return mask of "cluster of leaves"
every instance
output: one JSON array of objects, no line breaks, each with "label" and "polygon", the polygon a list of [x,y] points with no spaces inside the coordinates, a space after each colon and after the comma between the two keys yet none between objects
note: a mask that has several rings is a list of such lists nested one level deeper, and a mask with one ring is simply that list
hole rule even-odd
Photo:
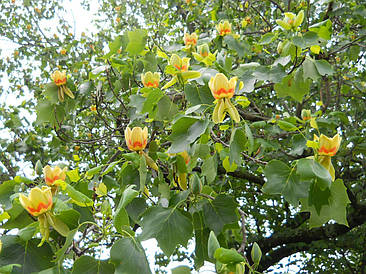
[{"label": "cluster of leaves", "polygon": [[[29,1],[0,3],[0,26],[2,35],[18,45],[13,57],[0,61],[0,66],[7,73],[11,87],[6,92],[21,98],[30,90],[34,97],[15,107],[2,103],[0,120],[9,137],[0,137],[1,179],[0,194],[3,249],[0,254],[1,270],[5,272],[40,272],[85,273],[86,268],[91,273],[151,273],[141,241],[155,237],[164,255],[165,264],[194,238],[195,254],[184,254],[194,259],[194,268],[198,270],[206,261],[215,263],[218,273],[265,270],[276,265],[282,258],[304,250],[302,268],[312,271],[344,269],[345,265],[353,272],[366,268],[365,242],[366,190],[362,182],[365,178],[365,109],[364,30],[366,10],[360,1],[289,1],[286,6],[278,1],[247,1],[238,5],[237,1],[125,1],[125,5],[117,6],[115,1],[101,1],[95,21],[98,32],[95,36],[85,34],[75,35],[66,21],[53,15],[64,13],[64,7],[56,1],[44,1],[37,6]],[[53,213],[70,228],[66,238],[52,230],[49,242],[39,249],[38,224],[19,204],[18,193],[45,182],[41,171],[42,165],[63,161],[69,168],[65,188],[54,197]],[[242,120],[235,125],[228,116],[221,125],[215,125],[210,118],[215,103],[207,83],[218,72],[230,77],[236,76],[245,84],[242,90],[236,90],[234,100]],[[166,89],[142,87],[139,75],[148,71],[159,72],[162,86],[171,80],[172,68],[168,61],[173,53],[191,58],[191,70],[201,72],[199,78],[178,82]],[[331,136],[340,131],[344,141],[333,160],[337,178],[334,182],[326,169],[312,158],[313,151],[306,143],[320,132]],[[123,137],[126,126],[146,126],[150,129],[147,153],[158,165],[159,171],[150,170],[144,157],[128,151]],[[216,57],[209,62],[193,61],[192,52],[183,46],[184,31],[199,33],[198,46],[207,43]],[[76,97],[59,103],[56,85],[49,83],[51,73],[57,69],[67,70],[68,76],[67,85]],[[298,14],[301,9],[305,15],[302,25],[289,31],[274,23],[288,11]],[[219,36],[214,26],[224,18],[232,23],[232,35]],[[30,162],[36,171],[35,179],[25,178],[21,167]],[[302,121],[301,112],[304,108],[313,112],[311,121]],[[319,259],[331,252],[336,259],[333,265]],[[172,273],[190,273],[189,267],[176,268]],[[107,248],[111,257],[107,260],[98,259]],[[360,246],[346,245],[355,237],[361,241]],[[188,163],[179,153],[187,150],[190,157]],[[56,24],[54,28],[42,27],[45,21]],[[36,113],[35,121],[29,120],[29,115]],[[187,183],[182,182],[182,173],[186,176]]]}]

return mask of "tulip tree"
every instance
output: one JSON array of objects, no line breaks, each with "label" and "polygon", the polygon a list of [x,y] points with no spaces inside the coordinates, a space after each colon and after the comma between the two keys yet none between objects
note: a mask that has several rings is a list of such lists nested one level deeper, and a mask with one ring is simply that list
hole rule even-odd
[{"label": "tulip tree", "polygon": [[[67,19],[68,1],[49,1],[12,0],[0,2],[0,27],[2,39],[13,43],[14,51],[0,60],[0,69],[7,75],[8,83],[2,84],[0,110],[0,273],[163,273],[170,261],[180,264],[172,273],[188,273],[210,263],[218,273],[256,273],[266,271],[287,271],[289,266],[303,272],[366,273],[366,190],[365,185],[366,153],[365,119],[366,115],[365,50],[365,1],[346,0],[312,1],[157,0],[151,1],[95,1],[99,11],[91,18],[94,31],[81,30]],[[159,249],[154,261],[148,260],[143,245],[147,239],[156,239]],[[91,1],[80,1],[84,9],[89,10]]]}]

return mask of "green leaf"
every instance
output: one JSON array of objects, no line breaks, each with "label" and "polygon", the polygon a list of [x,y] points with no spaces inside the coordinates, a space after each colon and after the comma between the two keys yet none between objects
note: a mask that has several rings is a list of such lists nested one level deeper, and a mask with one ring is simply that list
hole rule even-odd
[{"label": "green leaf", "polygon": [[115,161],[109,164],[107,168],[103,171],[102,176],[103,176],[111,172],[114,168],[120,161],[118,160],[119,161]]},{"label": "green leaf", "polygon": [[126,51],[132,55],[137,55],[141,53],[144,50],[147,38],[147,30],[145,30],[139,29],[141,30],[129,31],[128,32],[128,39],[129,41],[127,45]]},{"label": "green leaf", "polygon": [[157,106],[157,110],[156,115],[154,118],[159,121],[170,120],[172,120],[177,113],[178,113],[178,109],[177,105],[173,103],[169,97],[170,96],[165,95],[158,101]]},{"label": "green leaf", "polygon": [[143,230],[141,237],[144,239],[156,238],[159,244],[159,246],[163,251],[165,255],[170,256],[176,248],[178,244],[185,246],[192,235],[193,230],[192,221],[188,216],[181,211],[175,207],[173,208],[164,208],[160,206],[156,206],[148,209],[143,216],[142,224]]},{"label": "green leaf", "polygon": [[113,41],[109,43],[109,49],[110,49],[109,53],[104,56],[107,59],[111,57],[114,54],[122,47],[123,41],[123,37],[119,35],[113,40]]},{"label": "green leaf", "polygon": [[334,74],[335,73],[331,65],[325,60],[315,60],[315,65],[319,74],[323,76],[325,75],[329,75],[329,76]]},{"label": "green leaf", "polygon": [[207,158],[203,161],[202,170],[202,175],[205,176],[208,183],[212,183],[215,179],[217,174],[217,163],[216,154],[215,154],[212,156]]},{"label": "green leaf", "polygon": [[313,182],[310,186],[310,188],[308,200],[308,205],[310,206],[314,206],[318,214],[320,214],[321,208],[326,205],[329,205],[329,199],[331,194],[330,189],[326,188],[325,189],[321,189],[318,182],[317,181],[313,181]]},{"label": "green leaf", "polygon": [[154,108],[157,104],[160,99],[164,96],[164,93],[159,89],[153,89],[148,95],[143,105],[143,107],[141,111],[141,113],[145,113],[147,112],[151,115]]},{"label": "green leaf", "polygon": [[73,188],[71,185],[67,184],[66,187],[65,191],[75,204],[76,204],[82,207],[91,206],[93,205],[93,200],[92,200],[88,197],[82,193]]},{"label": "green leaf", "polygon": [[303,98],[303,96],[309,93],[310,89],[311,80],[309,79],[304,79],[303,77],[303,73],[302,69],[297,69],[296,72],[289,75],[283,78],[281,82],[274,85],[274,88],[277,93],[279,97],[284,97],[289,96],[296,100],[296,101],[301,102]]},{"label": "green leaf", "polygon": [[19,184],[13,180],[8,180],[10,181],[5,181],[0,184],[0,204],[4,205],[5,206],[5,210],[10,209],[12,205],[11,201],[9,198],[11,195],[15,193],[14,191],[14,187]]},{"label": "green leaf", "polygon": [[198,118],[189,116],[183,116],[174,123],[172,127],[172,134],[167,138],[173,142],[167,153],[176,153],[181,152],[188,149],[189,144],[193,142],[206,131],[208,125],[210,121],[208,119],[204,120],[199,120]]},{"label": "green leaf", "polygon": [[58,89],[57,85],[53,82],[51,82],[46,85],[46,87],[44,93],[43,93],[47,100],[52,104],[57,104],[59,100],[58,97]]},{"label": "green leaf", "polygon": [[76,169],[69,171],[66,173],[69,178],[71,182],[77,182],[81,179],[80,178],[79,172],[77,167]]},{"label": "green leaf", "polygon": [[22,241],[19,236],[6,235],[1,237],[2,245],[2,250],[0,254],[0,266],[4,266],[12,264],[17,264],[21,265],[21,269],[17,268],[12,270],[16,273],[31,273],[38,272],[43,270],[54,266],[50,259],[52,258],[53,254],[52,250],[48,244],[44,244],[41,249],[37,247],[40,242],[40,239],[32,239],[26,242]]},{"label": "green leaf", "polygon": [[232,132],[230,140],[230,154],[229,159],[231,163],[234,162],[238,165],[240,166],[242,158],[241,153],[245,151],[246,146],[246,140],[247,140],[246,136],[244,132],[241,128],[235,128]]},{"label": "green leaf", "polygon": [[310,26],[309,29],[309,30],[314,32],[318,34],[319,37],[325,40],[329,40],[331,37],[332,29],[331,31],[332,22],[328,19],[326,20]]},{"label": "green leaf", "polygon": [[193,222],[195,238],[195,259],[194,257],[195,264],[195,268],[197,269],[204,265],[204,262],[209,260],[208,253],[208,236],[210,231],[205,227],[202,215],[202,211],[200,212],[194,212],[193,215]]},{"label": "green leaf", "polygon": [[132,189],[136,186],[132,185],[127,188],[124,191],[121,198],[115,213],[113,220],[114,225],[117,231],[122,234],[122,227],[126,225],[129,225],[129,217],[127,212],[125,208],[138,194],[139,192]]},{"label": "green leaf", "polygon": [[329,188],[331,184],[332,180],[332,178],[327,169],[326,169],[320,164],[316,161],[312,159],[300,159],[297,164],[297,174],[301,176],[302,179],[316,179],[321,189]]},{"label": "green leaf", "polygon": [[176,267],[171,270],[171,274],[191,274],[191,271],[189,267],[187,266],[180,266]]},{"label": "green leaf", "polygon": [[224,264],[234,264],[242,262],[246,261],[245,260],[245,258],[235,250],[234,249],[230,249],[222,248],[221,247],[216,250],[214,255],[215,259]]},{"label": "green leaf", "polygon": [[99,166],[95,167],[91,169],[90,169],[86,172],[86,176],[89,178],[90,178],[96,174],[99,173],[102,168],[102,166]]},{"label": "green leaf", "polygon": [[206,86],[200,86],[198,89],[198,86],[194,84],[187,84],[184,89],[184,91],[187,101],[191,103],[193,106],[198,105],[207,104],[207,105],[211,104],[215,100],[214,99],[208,87]]},{"label": "green leaf", "polygon": [[272,33],[273,32],[269,32],[265,34],[264,34],[259,41],[260,46],[261,45],[265,45],[268,44],[272,42],[277,38],[276,34]]},{"label": "green leaf", "polygon": [[223,231],[224,225],[234,223],[238,221],[237,208],[237,204],[231,196],[220,194],[213,200],[207,200],[203,207],[204,216],[204,220],[206,225],[210,230],[214,231],[215,235],[219,234]]},{"label": "green leaf", "polygon": [[300,180],[300,176],[295,173],[295,168],[290,168],[284,163],[278,160],[272,160],[265,166],[264,173],[268,181],[263,185],[262,190],[264,193],[271,194],[282,194],[286,200],[295,206],[297,206],[300,198],[308,197],[309,186],[310,182]]},{"label": "green leaf", "polygon": [[210,258],[214,258],[214,254],[217,249],[220,248],[220,245],[216,237],[214,232],[212,230],[209,235],[208,244],[208,255]]},{"label": "green leaf", "polygon": [[316,81],[320,78],[320,74],[318,72],[313,59],[307,56],[303,64],[302,65],[303,69],[303,73],[304,79],[310,78],[311,79],[314,81]]},{"label": "green leaf", "polygon": [[114,273],[114,266],[107,261],[105,260],[96,260],[94,257],[84,255],[80,257],[74,262],[72,273],[73,274],[107,274]]},{"label": "green leaf", "polygon": [[289,122],[281,120],[278,120],[277,123],[282,130],[288,131],[292,132],[290,131],[296,131],[298,128],[293,124]]},{"label": "green leaf", "polygon": [[115,274],[129,274],[133,273],[146,274],[152,274],[143,248],[138,240],[134,238],[130,237],[121,239],[115,242],[112,247],[110,253],[110,258],[111,262],[115,265]]},{"label": "green leaf", "polygon": [[248,43],[241,43],[230,35],[225,35],[223,41],[227,44],[230,49],[237,53],[240,58],[241,58],[248,54],[249,48],[250,47],[246,44]]},{"label": "green leaf", "polygon": [[347,194],[347,190],[343,183],[340,179],[335,180],[330,187],[330,192],[329,205],[325,205],[321,207],[320,213],[318,213],[314,206],[309,206],[307,199],[302,199],[301,202],[302,206],[301,211],[303,212],[308,211],[311,213],[309,223],[310,228],[317,227],[322,225],[330,220],[333,220],[340,224],[348,226],[346,210],[347,206],[350,202]]}]

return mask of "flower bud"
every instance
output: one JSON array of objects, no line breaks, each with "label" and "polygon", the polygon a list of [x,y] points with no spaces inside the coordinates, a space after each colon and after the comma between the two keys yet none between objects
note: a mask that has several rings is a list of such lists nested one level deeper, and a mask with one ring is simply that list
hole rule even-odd
[{"label": "flower bud", "polygon": [[131,130],[128,126],[125,131],[125,137],[126,143],[128,147],[131,151],[142,151],[146,146],[147,142],[148,132],[147,127],[143,127],[145,128],[143,129],[140,127],[135,127]]},{"label": "flower bud", "polygon": [[207,43],[203,44],[199,46],[198,47],[197,49],[199,53],[202,57],[207,57],[209,55],[210,51],[209,47]]},{"label": "flower bud", "polygon": [[311,111],[307,109],[303,109],[301,113],[301,116],[304,121],[310,120],[311,118]]}]

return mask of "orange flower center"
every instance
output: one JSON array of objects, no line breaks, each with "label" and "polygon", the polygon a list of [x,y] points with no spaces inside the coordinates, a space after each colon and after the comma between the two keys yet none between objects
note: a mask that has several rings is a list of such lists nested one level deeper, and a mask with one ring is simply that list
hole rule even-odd
[{"label": "orange flower center", "polygon": [[39,213],[42,209],[47,209],[45,210],[49,209],[52,204],[52,197],[50,197],[47,203],[48,204],[45,204],[41,202],[38,204],[37,208],[33,208],[29,206],[27,208],[32,215],[35,216],[35,213]]},{"label": "orange flower center", "polygon": [[335,147],[330,148],[332,149],[326,149],[323,145],[319,150],[319,154],[324,155],[334,156],[336,154],[337,148]]},{"label": "orange flower center", "polygon": [[54,80],[54,82],[57,86],[61,85],[66,84],[66,76],[65,78],[57,79]]},{"label": "orange flower center", "polygon": [[187,70],[187,66],[185,65],[180,66],[176,65],[174,65],[176,69],[177,67],[178,70],[185,71]]},{"label": "orange flower center", "polygon": [[143,84],[147,87],[152,87],[157,88],[159,85],[158,81],[153,81],[155,82],[148,82]]},{"label": "orange flower center", "polygon": [[303,120],[306,121],[311,119],[311,117],[309,116],[307,117],[303,117]]},{"label": "orange flower center", "polygon": [[146,145],[147,144],[147,140],[144,140],[142,144],[140,141],[135,141],[133,144],[131,140],[130,141],[129,139],[128,144],[129,149],[134,150],[139,150],[143,149]]},{"label": "orange flower center", "polygon": [[[216,91],[215,91],[214,95],[215,93],[215,99],[219,99],[219,98],[221,94],[230,95],[234,93],[234,89],[232,88],[227,90],[223,88],[220,89]],[[227,97],[226,95],[225,97]]]},{"label": "orange flower center", "polygon": [[202,57],[207,57],[208,56],[208,52],[202,52],[200,53]]},{"label": "orange flower center", "polygon": [[53,178],[47,177],[46,178],[46,183],[49,185],[51,185],[57,180],[61,178],[58,176],[54,176]]},{"label": "orange flower center", "polygon": [[185,42],[187,46],[188,45],[192,45],[190,44],[195,45],[197,42],[198,41],[194,38],[186,38]]},{"label": "orange flower center", "polygon": [[232,32],[231,31],[230,29],[223,29],[221,30],[220,31],[220,35],[224,35]]}]

